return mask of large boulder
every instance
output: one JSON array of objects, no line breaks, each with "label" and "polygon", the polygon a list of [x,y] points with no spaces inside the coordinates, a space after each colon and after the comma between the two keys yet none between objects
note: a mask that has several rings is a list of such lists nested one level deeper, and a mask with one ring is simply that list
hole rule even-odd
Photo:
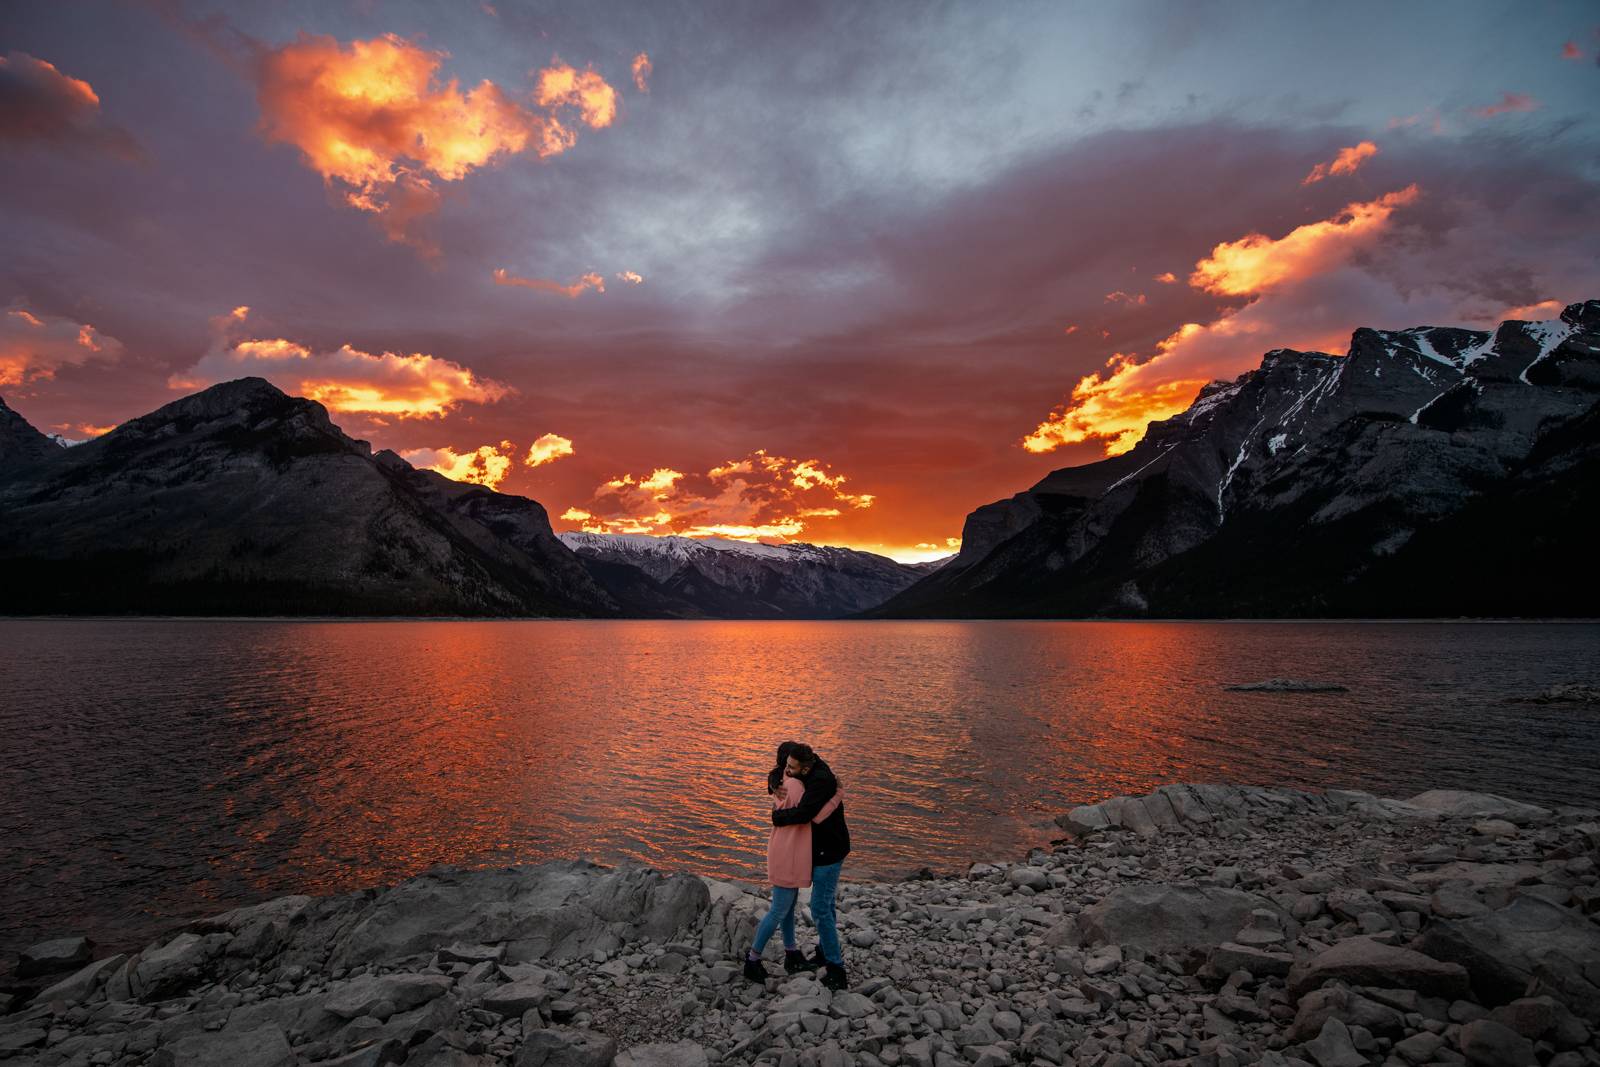
[{"label": "large boulder", "polygon": [[1354,937],[1334,944],[1295,966],[1289,973],[1288,984],[1292,994],[1299,997],[1331,980],[1338,980],[1357,986],[1412,989],[1424,995],[1457,999],[1469,989],[1468,971],[1458,963],[1441,961],[1419,952],[1379,942],[1367,937]]},{"label": "large boulder", "polygon": [[1408,799],[1407,803],[1450,817],[1495,817],[1520,825],[1546,820],[1552,813],[1547,809],[1491,794],[1456,790],[1430,790]]},{"label": "large boulder", "polygon": [[687,875],[665,875],[644,867],[607,868],[581,861],[558,861],[532,866],[467,871],[448,867],[437,868],[379,893],[335,943],[329,966],[353,966],[425,953],[456,942],[506,945],[506,958],[513,961],[577,957],[598,949],[611,950],[632,939],[668,940],[699,920],[709,904],[709,893],[701,879]]},{"label": "large boulder", "polygon": [[248,1031],[238,1030],[198,1033],[187,1035],[158,1050],[151,1061],[154,1067],[217,1067],[224,1064],[234,1067],[293,1067],[299,1063],[282,1029],[270,1025]]},{"label": "large boulder", "polygon": [[24,978],[75,970],[89,962],[92,954],[93,943],[85,937],[77,936],[46,941],[22,949],[15,971],[17,977]]},{"label": "large boulder", "polygon": [[610,1067],[617,1054],[616,1042],[606,1035],[582,1028],[550,1028],[530,1032],[524,1040],[515,1060],[516,1067]]},{"label": "large boulder", "polygon": [[1251,921],[1253,910],[1264,909],[1279,913],[1285,927],[1294,923],[1277,905],[1262,897],[1237,890],[1179,884],[1153,883],[1119,887],[1077,916],[1080,936],[1085,944],[1114,944],[1140,948],[1147,952],[1185,955],[1206,950],[1230,941]]},{"label": "large boulder", "polygon": [[185,931],[157,948],[147,950],[130,961],[130,983],[132,996],[146,1001],[162,999],[178,994],[201,981],[208,965],[231,939],[231,935],[225,933],[199,934]]},{"label": "large boulder", "polygon": [[333,984],[324,1003],[325,1010],[341,1018],[348,1019],[377,1014],[374,1010],[379,1004],[388,1004],[387,1014],[410,1011],[450,991],[454,981],[447,975],[413,974],[401,973],[381,976],[364,976]]},{"label": "large boulder", "polygon": [[685,1040],[673,1043],[657,1043],[635,1046],[620,1053],[614,1060],[615,1067],[708,1067],[708,1057],[703,1047],[692,1041]]},{"label": "large boulder", "polygon": [[1418,947],[1434,959],[1458,963],[1466,968],[1478,999],[1489,1006],[1504,1004],[1522,997],[1535,981],[1592,1023],[1600,1020],[1600,927],[1573,911],[1533,896],[1519,896],[1505,907],[1484,915],[1457,920],[1438,919],[1424,930]]},{"label": "large boulder", "polygon": [[39,1004],[52,1002],[79,1003],[90,1000],[125,963],[127,959],[126,954],[118,954],[88,964],[74,973],[40,992],[34,999],[34,1003]]}]

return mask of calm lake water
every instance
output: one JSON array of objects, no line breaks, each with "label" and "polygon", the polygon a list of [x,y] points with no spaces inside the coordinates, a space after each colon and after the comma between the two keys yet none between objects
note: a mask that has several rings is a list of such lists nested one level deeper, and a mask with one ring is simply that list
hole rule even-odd
[{"label": "calm lake water", "polygon": [[[330,892],[397,880],[440,862],[481,867],[580,855],[760,881],[768,823],[763,778],[780,740],[809,739],[843,779],[855,850],[846,877],[1014,857],[1051,837],[1050,818],[1075,803],[1187,780],[1362,788],[1402,797],[1432,786],[1477,788],[1537,801],[1600,804],[1600,708],[1507,703],[1558,682],[1600,680],[1600,626],[1570,624],[904,622],[815,623],[97,620],[0,620],[0,946],[10,951],[43,936],[85,931],[110,947],[137,944],[173,922],[290,892]],[[1277,676],[1337,681],[1350,692],[1321,694],[1228,693],[1221,685]]]}]

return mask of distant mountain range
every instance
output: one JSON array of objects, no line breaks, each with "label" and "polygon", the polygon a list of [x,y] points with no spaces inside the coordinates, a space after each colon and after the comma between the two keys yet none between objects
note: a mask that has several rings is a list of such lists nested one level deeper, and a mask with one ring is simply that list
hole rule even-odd
[{"label": "distant mountain range", "polygon": [[1186,412],[1151,425],[1141,442],[1125,455],[1053,472],[1030,489],[969,514],[958,557],[868,614],[881,617],[1249,617],[1600,616],[1600,583],[1593,560],[1600,479],[1600,302],[1591,299],[1546,322],[1506,321],[1492,332],[1440,327],[1355,331],[1347,356],[1274,349],[1253,372],[1206,386]]},{"label": "distant mountain range", "polygon": [[867,612],[936,568],[938,563],[907,565],[876,554],[843,548],[799,544],[770,545],[720,539],[618,534],[562,533],[558,538],[581,557],[598,583],[635,613],[688,618],[827,618]]},{"label": "distant mountain range", "polygon": [[344,435],[316,402],[286,395],[263,379],[247,378],[211,387],[70,449],[41,433],[0,400],[0,613],[268,614],[747,618],[831,617],[870,609],[928,571],[848,549],[587,535],[555,537],[542,504],[413,468],[400,457]]}]

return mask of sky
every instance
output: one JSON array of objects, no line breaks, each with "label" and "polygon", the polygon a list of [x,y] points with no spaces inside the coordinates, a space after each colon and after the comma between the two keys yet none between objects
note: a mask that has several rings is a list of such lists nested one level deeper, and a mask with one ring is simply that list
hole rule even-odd
[{"label": "sky", "polygon": [[913,561],[953,551],[969,510],[1025,489],[1050,471],[1126,451],[1151,420],[1181,412],[1208,380],[1235,378],[1277,347],[1345,352],[1352,330],[1552,318],[1563,304],[1600,295],[1600,4],[1237,4],[479,3],[10,0],[0,8],[0,396],[42,430],[80,441],[206,385],[251,374],[323,403],[346,432],[441,472],[540,500],[557,528],[845,544]]}]

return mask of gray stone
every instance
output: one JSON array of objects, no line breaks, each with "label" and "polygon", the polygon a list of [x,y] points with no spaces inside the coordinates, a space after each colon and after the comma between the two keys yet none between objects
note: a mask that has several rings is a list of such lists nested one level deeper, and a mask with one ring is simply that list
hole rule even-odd
[{"label": "gray stone", "polygon": [[1395,1043],[1392,1051],[1403,1060],[1411,1064],[1424,1064],[1434,1059],[1435,1055],[1444,1043],[1443,1036],[1426,1031],[1422,1031]]},{"label": "gray stone", "polygon": [[128,958],[125,954],[118,954],[88,964],[75,973],[40,992],[34,999],[34,1003],[64,1002],[77,1003],[89,1000],[101,989],[114,973],[124,965]]},{"label": "gray stone", "polygon": [[1462,1026],[1459,1036],[1459,1046],[1471,1067],[1538,1067],[1533,1042],[1507,1027],[1490,1019],[1480,1019]]},{"label": "gray stone", "polygon": [[86,937],[76,936],[49,940],[32,945],[22,950],[15,971],[18,978],[25,978],[77,969],[90,961],[94,944]]},{"label": "gray stone", "polygon": [[1350,1026],[1358,1026],[1377,1034],[1392,1037],[1403,1031],[1404,1019],[1398,1011],[1359,994],[1342,985],[1334,984],[1311,991],[1300,999],[1296,1016],[1287,1033],[1289,1041],[1305,1041],[1320,1033],[1328,1019],[1335,1018]]},{"label": "gray stone", "polygon": [[1600,989],[1586,976],[1582,961],[1600,961],[1600,927],[1569,909],[1532,897],[1517,897],[1505,907],[1485,915],[1459,920],[1437,920],[1423,931],[1419,948],[1434,958],[1462,964],[1468,972],[1479,1001],[1490,1006],[1507,1003],[1522,996],[1536,973],[1572,1010],[1593,1024],[1600,1019]]},{"label": "gray stone", "polygon": [[1459,997],[1469,989],[1466,968],[1454,963],[1443,962],[1418,952],[1381,943],[1368,937],[1356,937],[1337,943],[1294,967],[1288,975],[1289,989],[1297,997],[1329,980],[1338,979],[1356,985],[1409,988],[1426,995]]},{"label": "gray stone", "polygon": [[249,1067],[293,1067],[298,1061],[282,1029],[276,1026],[269,1025],[250,1030],[228,1030],[190,1034],[158,1050],[152,1062],[155,1067]]},{"label": "gray stone", "polygon": [[198,934],[186,931],[156,949],[141,954],[130,960],[132,994],[143,1000],[163,999],[182,991],[200,980],[205,966],[232,937],[227,933]]},{"label": "gray stone", "polygon": [[1226,941],[1213,950],[1208,958],[1209,965],[1220,974],[1229,974],[1237,970],[1243,970],[1258,977],[1287,977],[1294,963],[1294,957],[1286,953],[1269,951]]},{"label": "gray stone", "polygon": [[556,998],[555,994],[539,980],[530,978],[509,983],[489,990],[481,997],[481,1003],[484,1008],[506,1017],[519,1017],[530,1008],[542,1008]]},{"label": "gray stone", "polygon": [[1100,901],[1079,913],[1077,921],[1084,942],[1090,944],[1113,943],[1154,953],[1188,954],[1234,940],[1235,934],[1248,923],[1253,909],[1277,907],[1264,898],[1237,890],[1158,883],[1119,886]]},{"label": "gray stone", "polygon": [[1455,790],[1430,790],[1409,799],[1408,803],[1449,817],[1495,817],[1521,824],[1545,820],[1552,813],[1547,809],[1490,794]]},{"label": "gray stone", "polygon": [[614,1067],[708,1067],[708,1058],[704,1047],[692,1041],[685,1040],[673,1043],[654,1043],[635,1046],[618,1054],[613,1062]]},{"label": "gray stone", "polygon": [[330,1013],[344,1019],[377,1014],[375,1009],[382,1004],[389,1005],[388,1013],[405,1012],[424,1004],[449,991],[454,982],[446,975],[417,975],[401,973],[381,976],[365,976],[330,985],[324,1007]]},{"label": "gray stone", "polygon": [[400,1064],[406,1057],[406,1046],[402,1041],[395,1039],[380,1039],[362,1048],[331,1059],[315,1061],[310,1067],[383,1067],[390,1064]]},{"label": "gray stone", "polygon": [[1409,881],[1425,887],[1434,887],[1449,882],[1462,882],[1477,890],[1508,887],[1537,881],[1544,872],[1536,865],[1524,863],[1488,863],[1456,861],[1434,869],[1410,874]]},{"label": "gray stone", "polygon": [[609,1036],[581,1028],[553,1028],[532,1031],[525,1036],[515,1062],[516,1067],[609,1067],[617,1056],[617,1045]]},{"label": "gray stone", "polygon": [[1368,1067],[1368,1060],[1354,1045],[1349,1028],[1337,1018],[1329,1018],[1324,1024],[1318,1036],[1302,1046],[1319,1067]]}]

